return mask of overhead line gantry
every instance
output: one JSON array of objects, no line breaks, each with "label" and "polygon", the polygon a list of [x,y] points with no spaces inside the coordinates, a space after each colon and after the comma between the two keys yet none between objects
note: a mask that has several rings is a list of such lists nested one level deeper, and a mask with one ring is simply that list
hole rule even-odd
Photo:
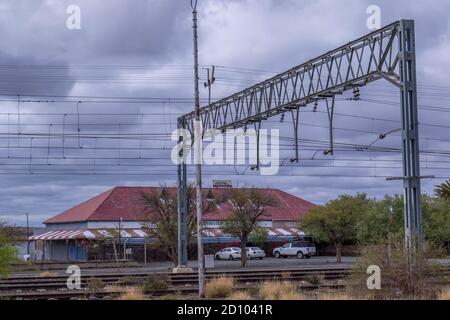
[{"label": "overhead line gantry", "polygon": [[[400,89],[401,129],[403,164],[403,176],[399,178],[404,181],[404,200],[405,240],[408,248],[412,248],[416,242],[422,239],[422,219],[420,199],[420,184],[417,97],[415,43],[414,20],[399,20],[379,29],[248,88],[201,108],[200,113],[203,135],[207,130],[214,129],[225,131],[250,125],[254,125],[258,137],[262,121],[274,116],[290,112],[292,117],[295,141],[295,156],[292,160],[298,162],[298,125],[299,109],[325,100],[329,123],[329,149],[324,152],[333,155],[333,121],[335,96],[350,90],[358,97],[360,87],[382,78]],[[179,264],[187,265],[187,208],[186,203],[187,186],[186,163],[182,161],[178,166],[179,232]],[[195,113],[191,112],[178,118],[177,123],[179,129],[186,129],[193,137],[194,131]],[[181,150],[179,155],[181,161],[185,156]]]}]

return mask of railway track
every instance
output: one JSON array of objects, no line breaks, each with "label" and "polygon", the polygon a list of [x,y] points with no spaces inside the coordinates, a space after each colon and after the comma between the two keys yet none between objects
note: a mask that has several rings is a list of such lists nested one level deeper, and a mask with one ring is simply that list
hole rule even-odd
[{"label": "railway track", "polygon": [[[81,290],[68,290],[66,284],[67,276],[54,276],[44,277],[34,276],[16,277],[0,280],[0,299],[75,299],[111,297],[120,293],[120,287],[129,285],[142,284],[149,272],[140,272],[89,274],[81,277]],[[238,287],[245,288],[257,287],[260,282],[271,280],[287,280],[298,283],[303,290],[323,288],[339,289],[344,285],[336,281],[345,277],[350,271],[349,267],[335,268],[314,268],[247,270],[215,271],[207,271],[206,276],[207,281],[219,276],[225,275],[234,278]],[[167,290],[155,291],[148,293],[154,296],[159,296],[174,293],[193,294],[198,291],[198,280],[197,273],[176,274],[167,272],[158,272],[167,279],[168,286]],[[99,279],[104,286],[116,286],[117,290],[102,290],[92,291],[88,284],[91,277]],[[329,284],[313,285],[301,282],[310,280],[312,276],[318,276],[327,281]],[[446,273],[450,276],[450,268],[446,266]]]},{"label": "railway track", "polygon": [[[99,299],[107,297],[113,297],[124,292],[119,290],[115,291],[102,291],[93,293],[86,289],[79,290],[62,290],[39,292],[34,291],[17,293],[9,293],[1,294],[0,298],[7,299],[33,300],[68,299]],[[156,298],[160,296],[171,294],[179,294],[183,295],[192,294],[198,294],[198,286],[191,286],[187,287],[169,287],[168,289],[161,291],[154,291],[148,294]],[[336,289],[340,289],[344,288],[344,284],[335,284],[331,285],[305,285],[299,286],[304,290],[313,290],[321,288]],[[239,285],[235,287],[238,289],[258,288],[255,283],[251,285]]]},{"label": "railway track", "polygon": [[[59,276],[39,277],[35,276],[21,277],[16,277],[0,280],[0,298],[15,299],[61,299],[80,298],[92,296],[92,293],[88,287],[89,278],[94,277],[100,280],[105,285],[131,285],[135,283],[142,283],[149,273],[147,272],[134,272],[121,274],[113,273],[107,273],[83,276],[80,290],[68,290],[66,284],[67,276]],[[209,280],[219,276],[224,275],[234,278],[239,286],[247,288],[250,286],[256,286],[259,282],[276,279],[288,279],[294,282],[299,282],[310,279],[312,275],[319,276],[328,281],[341,279],[349,272],[348,268],[324,268],[316,269],[310,268],[294,269],[290,268],[288,269],[255,270],[211,271],[206,272],[206,279]],[[179,292],[184,294],[195,293],[197,289],[198,278],[196,273],[184,274],[175,274],[166,272],[157,274],[163,274],[168,280],[168,289],[160,292],[156,291],[151,293],[157,295]],[[101,297],[107,295],[112,295],[119,292],[109,291],[107,292],[96,292],[94,296]],[[317,286],[311,286],[305,289],[312,288],[317,288]]]}]

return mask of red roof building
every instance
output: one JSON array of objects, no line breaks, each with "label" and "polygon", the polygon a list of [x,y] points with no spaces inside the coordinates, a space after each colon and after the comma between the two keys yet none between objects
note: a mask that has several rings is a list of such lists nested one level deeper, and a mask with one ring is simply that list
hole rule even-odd
[{"label": "red roof building", "polygon": [[[145,218],[150,212],[145,208],[142,198],[142,194],[156,191],[161,191],[162,187],[115,187],[44,221],[46,228],[44,233],[29,237],[29,241],[34,241],[36,247],[36,242],[43,242],[42,251],[36,250],[35,259],[54,260],[86,260],[111,259],[111,251],[107,244],[116,241],[123,244],[124,249],[133,245],[144,246],[145,251],[147,241],[151,241],[151,235],[147,234],[148,229],[142,228],[142,224],[148,222]],[[305,235],[300,230],[296,229],[297,221],[316,205],[312,203],[276,189],[261,189],[275,199],[275,205],[267,208],[267,214],[259,219],[260,226],[267,228],[269,241],[288,241]],[[226,200],[225,193],[231,189],[228,188],[212,188],[208,193],[212,192],[212,196],[225,200],[220,202],[214,212],[209,212],[204,215],[204,243],[222,243],[237,242],[237,238],[223,233],[220,228],[220,222],[231,218],[232,212],[232,204]],[[176,188],[172,187],[168,191],[176,193]]]},{"label": "red roof building", "polygon": [[[121,220],[131,227],[138,227],[138,224],[145,220],[145,209],[142,202],[142,194],[149,192],[161,190],[161,187],[115,187],[57,215],[44,221],[47,228],[72,229],[75,227],[86,228],[109,227]],[[312,208],[317,205],[277,189],[261,189],[276,199],[276,206],[267,208],[267,214],[261,218],[261,224],[267,227],[295,227],[300,217],[304,215]],[[204,215],[205,224],[212,227],[224,220],[229,219],[232,214],[232,209],[231,204],[225,201],[219,204],[215,211]],[[212,193],[221,193],[227,190],[226,188],[211,188]],[[167,188],[175,192],[177,188]]]}]

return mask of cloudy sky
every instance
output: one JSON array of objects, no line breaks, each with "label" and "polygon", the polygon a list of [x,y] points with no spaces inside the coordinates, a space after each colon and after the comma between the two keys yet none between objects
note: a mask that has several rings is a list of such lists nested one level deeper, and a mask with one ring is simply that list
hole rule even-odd
[{"label": "cloudy sky", "polygon": [[[3,182],[0,191],[0,219],[23,225],[27,211],[33,225],[116,185],[173,185],[177,173],[170,161],[170,151],[173,146],[170,136],[179,115],[191,111],[193,106],[191,10],[189,0],[32,0],[3,0],[0,4],[0,104],[0,174]],[[381,7],[381,25],[403,18],[416,20],[417,66],[421,130],[420,149],[448,152],[450,143],[450,80],[450,3],[444,0],[410,1],[266,0],[199,0],[199,51],[201,83],[205,80],[207,67],[216,66],[216,82],[212,88],[212,98],[216,100],[303,62],[369,32],[366,25],[368,6],[374,4]],[[403,192],[401,182],[387,182],[384,177],[401,175],[401,153],[362,152],[355,150],[337,152],[332,157],[323,155],[328,130],[324,104],[318,104],[318,112],[311,113],[312,105],[300,114],[300,163],[292,165],[288,160],[293,154],[290,116],[272,118],[264,127],[280,128],[282,148],[280,159],[283,164],[276,176],[261,176],[244,166],[204,167],[204,184],[209,187],[214,179],[232,179],[234,185],[252,185],[278,188],[317,203],[323,203],[339,194],[365,192],[374,197]],[[380,81],[361,89],[361,101],[347,101],[351,93],[344,94],[336,103],[335,143],[400,148],[400,139],[398,131],[375,143],[378,134],[399,128],[398,90],[387,83]],[[422,174],[440,177],[421,181],[424,192],[433,193],[433,187],[449,175],[450,157],[443,155],[424,155],[422,159]],[[66,27],[67,7],[76,4],[81,10],[81,30],[71,30]],[[202,105],[207,104],[207,91],[201,86]]]}]

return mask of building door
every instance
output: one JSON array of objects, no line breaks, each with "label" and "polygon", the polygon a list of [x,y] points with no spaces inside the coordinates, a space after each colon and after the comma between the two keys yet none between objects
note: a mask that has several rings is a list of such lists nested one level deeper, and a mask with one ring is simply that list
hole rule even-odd
[{"label": "building door", "polygon": [[87,261],[87,254],[86,247],[76,242],[75,243],[69,244],[69,260],[72,261]]}]

